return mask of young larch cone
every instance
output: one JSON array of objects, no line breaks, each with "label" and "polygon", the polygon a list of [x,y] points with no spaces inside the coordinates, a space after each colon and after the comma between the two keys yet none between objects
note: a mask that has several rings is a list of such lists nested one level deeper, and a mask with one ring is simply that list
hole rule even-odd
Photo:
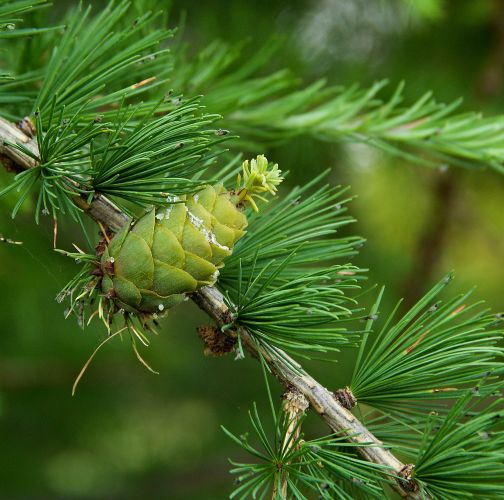
[{"label": "young larch cone", "polygon": [[[165,311],[184,300],[185,294],[193,292],[206,285],[213,285],[218,277],[218,269],[222,267],[224,259],[232,253],[234,245],[245,233],[247,218],[240,208],[247,199],[266,190],[275,193],[277,184],[282,180],[276,164],[272,167],[273,176],[264,176],[268,166],[265,156],[260,156],[249,165],[248,161],[244,163],[245,180],[246,184],[242,188],[230,193],[221,184],[206,186],[196,193],[178,198],[173,204],[150,211],[131,225],[126,225],[112,239],[101,256],[102,291],[115,302],[118,307],[132,313],[150,314]],[[250,179],[250,172],[254,172],[254,179]]]}]

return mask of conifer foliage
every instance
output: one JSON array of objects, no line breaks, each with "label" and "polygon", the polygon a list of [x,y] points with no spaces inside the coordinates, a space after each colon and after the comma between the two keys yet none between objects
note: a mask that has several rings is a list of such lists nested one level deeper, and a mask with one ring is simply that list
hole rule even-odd
[{"label": "conifer foliage", "polygon": [[[365,271],[349,263],[364,241],[360,237],[340,235],[340,229],[351,224],[348,189],[329,185],[326,173],[290,191],[279,186],[284,176],[278,167],[259,153],[270,143],[308,134],[325,141],[361,141],[424,163],[489,168],[504,172],[504,118],[456,113],[457,103],[442,106],[428,92],[410,107],[402,105],[402,85],[387,102],[378,97],[383,82],[366,89],[330,87],[321,81],[300,89],[285,69],[259,78],[254,75],[272,56],[269,46],[244,64],[238,50],[216,42],[196,57],[188,60],[182,44],[171,45],[174,32],[166,28],[166,15],[156,10],[156,2],[111,2],[100,11],[81,5],[70,8],[57,26],[43,20],[49,5],[45,0],[13,0],[0,4],[0,35],[2,66],[0,73],[0,161],[13,175],[0,194],[18,193],[11,215],[16,216],[28,197],[34,197],[34,219],[47,212],[56,220],[68,216],[81,225],[87,249],[63,253],[80,262],[80,272],[59,294],[83,326],[97,316],[105,323],[106,341],[128,332],[139,360],[148,366],[138,351],[137,342],[147,345],[161,317],[183,300],[191,298],[214,318],[218,327],[206,330],[207,348],[225,345],[238,359],[250,353],[257,358],[264,374],[271,416],[261,416],[260,405],[252,405],[250,438],[226,429],[224,433],[251,455],[249,462],[232,462],[237,481],[232,498],[368,498],[394,497],[393,490],[411,498],[499,498],[504,495],[503,400],[501,396],[503,316],[471,301],[469,295],[439,299],[452,277],[446,276],[405,313],[399,304],[389,316],[380,308],[383,287],[369,312],[361,302]],[[307,374],[298,361],[310,357],[337,359],[341,348],[358,350],[357,362],[346,386],[330,393]],[[330,424],[328,436],[304,436],[302,423],[311,414],[318,414]],[[276,409],[267,378],[274,374],[286,387],[285,403]],[[88,232],[87,214],[100,224],[101,240],[95,240]],[[34,57],[19,59],[29,35]],[[243,162],[239,153],[252,148],[257,159]]]}]

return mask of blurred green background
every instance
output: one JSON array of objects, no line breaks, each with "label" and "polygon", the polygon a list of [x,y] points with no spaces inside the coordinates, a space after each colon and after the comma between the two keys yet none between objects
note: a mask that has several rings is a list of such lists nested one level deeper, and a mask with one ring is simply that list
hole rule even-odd
[{"label": "blurred green background", "polygon": [[[98,324],[82,332],[72,320],[63,320],[63,307],[53,299],[77,268],[73,262],[52,251],[52,227],[48,219],[35,228],[28,210],[12,222],[8,213],[12,199],[0,200],[0,235],[25,242],[22,246],[0,245],[0,499],[226,498],[232,488],[227,457],[240,458],[240,451],[221,433],[220,423],[239,433],[247,429],[247,411],[255,399],[264,408],[266,397],[259,367],[255,361],[205,358],[194,328],[206,319],[191,303],[175,309],[163,322],[161,332],[144,355],[161,375],[152,375],[137,362],[127,342],[116,341],[104,347],[92,365],[73,399],[70,395],[73,379],[104,334]],[[494,114],[504,112],[504,2],[487,0],[354,0],[286,1],[245,0],[232,2],[173,1],[171,9],[171,24],[185,16],[186,26],[182,35],[194,52],[216,38],[231,42],[248,39],[248,51],[257,50],[273,33],[286,37],[284,46],[271,63],[271,68],[289,67],[307,82],[319,77],[345,85],[358,82],[365,86],[381,78],[407,82],[406,94],[411,101],[430,88],[442,102],[465,96],[463,108]],[[504,179],[495,172],[433,169],[412,165],[363,146],[320,143],[310,140],[299,140],[264,152],[291,172],[289,183],[302,183],[327,166],[332,167],[331,182],[351,185],[356,198],[350,210],[358,220],[350,229],[368,240],[355,262],[370,269],[368,283],[386,283],[388,304],[404,295],[409,303],[445,272],[454,269],[457,277],[451,292],[479,285],[475,295],[501,311],[504,307]],[[337,364],[311,363],[309,367],[329,388],[344,384],[355,352],[342,352]],[[83,238],[73,225],[60,225],[59,248],[68,248]],[[317,434],[327,432],[315,417],[308,421],[307,432]],[[71,2],[55,2],[61,11]],[[8,174],[1,172],[0,183],[5,183]]]}]

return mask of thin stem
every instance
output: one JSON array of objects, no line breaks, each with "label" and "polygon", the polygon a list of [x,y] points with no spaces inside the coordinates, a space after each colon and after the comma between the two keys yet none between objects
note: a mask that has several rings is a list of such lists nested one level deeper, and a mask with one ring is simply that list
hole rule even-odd
[{"label": "thin stem", "polygon": [[[300,393],[296,390],[291,388],[287,390],[283,397],[284,401],[283,408],[287,424],[287,428],[282,442],[281,455],[286,456],[291,450],[294,451],[298,448],[301,431],[300,421],[309,406],[308,400]],[[281,493],[280,498],[287,498],[288,486],[288,472],[282,469],[281,484]],[[278,484],[275,480],[272,495],[272,500],[278,499]],[[284,465],[289,465],[290,461]]]}]

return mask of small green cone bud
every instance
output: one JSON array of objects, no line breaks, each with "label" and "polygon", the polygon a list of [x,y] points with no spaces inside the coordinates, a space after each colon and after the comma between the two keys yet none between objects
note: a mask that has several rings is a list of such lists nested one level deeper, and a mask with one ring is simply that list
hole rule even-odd
[{"label": "small green cone bud", "polygon": [[185,294],[193,292],[204,286],[214,284],[218,276],[218,269],[223,266],[223,260],[231,254],[236,241],[244,235],[247,224],[246,216],[231,202],[230,195],[222,185],[210,186],[167,207],[153,210],[142,217],[132,226],[125,226],[112,240],[101,257],[101,268],[103,273],[102,290],[116,301],[117,306],[133,313],[160,313],[183,301]]},{"label": "small green cone bud", "polygon": [[260,155],[255,159],[244,161],[242,166],[243,174],[238,176],[237,181],[237,188],[236,195],[239,202],[248,202],[257,213],[258,208],[254,200],[256,198],[266,202],[267,201],[260,193],[268,193],[274,196],[277,192],[277,187],[283,180],[282,173],[277,164],[270,165],[268,161],[264,155]]}]

